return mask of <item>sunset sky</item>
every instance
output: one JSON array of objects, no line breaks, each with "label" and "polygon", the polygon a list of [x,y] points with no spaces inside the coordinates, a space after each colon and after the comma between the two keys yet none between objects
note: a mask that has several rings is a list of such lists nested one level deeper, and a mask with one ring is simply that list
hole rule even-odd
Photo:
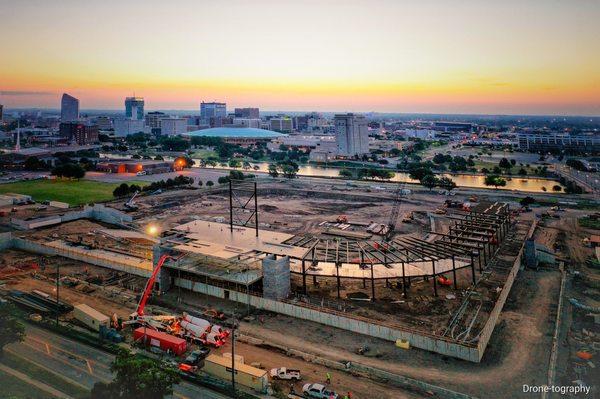
[{"label": "sunset sky", "polygon": [[114,1],[94,1],[0,0],[0,35],[2,42],[0,69],[0,102],[7,107],[58,108],[62,91],[80,98],[82,109],[122,109],[125,96],[134,94],[145,97],[147,109],[198,109],[200,101],[225,101],[230,109],[236,106],[257,106],[264,110],[368,111],[397,112],[600,115],[600,0],[381,0],[359,1],[308,0]]}]

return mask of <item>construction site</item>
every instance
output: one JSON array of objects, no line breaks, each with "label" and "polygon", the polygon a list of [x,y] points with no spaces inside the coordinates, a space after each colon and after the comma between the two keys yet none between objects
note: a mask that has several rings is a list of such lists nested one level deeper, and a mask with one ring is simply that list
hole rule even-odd
[{"label": "construction site", "polygon": [[[139,326],[178,338],[191,345],[210,346],[216,354],[229,352],[231,330],[237,328],[246,361],[260,368],[292,358],[319,375],[328,366],[309,357],[318,355],[339,363],[348,377],[344,383],[365,397],[418,397],[438,383],[449,389],[485,397],[502,397],[499,385],[485,375],[493,371],[511,373],[510,361],[519,345],[513,342],[523,331],[507,327],[505,306],[509,312],[548,311],[535,304],[540,293],[536,274],[529,276],[525,261],[545,264],[546,308],[554,302],[560,288],[559,253],[576,250],[556,245],[557,235],[545,236],[548,227],[513,201],[489,195],[443,195],[433,192],[413,192],[402,184],[356,187],[263,179],[256,181],[233,181],[211,189],[171,191],[71,210],[38,209],[33,205],[23,205],[17,214],[1,219],[6,227],[0,235],[0,271],[4,292],[25,306],[33,306],[32,291],[39,291],[54,295],[60,286],[60,299],[73,305],[84,303],[110,318],[109,323],[125,341],[144,341]],[[424,382],[413,391],[386,391],[383,374],[377,376],[376,368]],[[486,381],[477,389],[456,379],[471,374]],[[537,365],[532,378],[543,380],[547,371]],[[523,288],[518,276],[526,276],[536,288]],[[541,343],[522,356],[545,353]],[[514,285],[518,293],[526,289],[528,301],[511,294]],[[38,306],[37,313],[49,317],[54,312]],[[65,308],[60,317],[67,321],[74,316]],[[539,247],[527,248],[527,242],[536,241]],[[352,382],[351,373],[365,377]],[[365,396],[374,389],[381,396]],[[406,381],[394,385],[406,389]],[[541,333],[551,339],[550,329]]]}]

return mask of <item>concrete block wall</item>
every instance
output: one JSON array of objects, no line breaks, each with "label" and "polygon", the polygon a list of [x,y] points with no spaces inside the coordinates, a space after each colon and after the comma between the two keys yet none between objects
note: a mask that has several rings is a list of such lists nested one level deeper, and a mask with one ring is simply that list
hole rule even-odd
[{"label": "concrete block wall", "polygon": [[277,259],[276,259],[275,255],[269,255],[262,260],[263,282],[263,294],[265,298],[274,299],[285,299],[289,297],[291,289],[290,260],[287,256]]}]

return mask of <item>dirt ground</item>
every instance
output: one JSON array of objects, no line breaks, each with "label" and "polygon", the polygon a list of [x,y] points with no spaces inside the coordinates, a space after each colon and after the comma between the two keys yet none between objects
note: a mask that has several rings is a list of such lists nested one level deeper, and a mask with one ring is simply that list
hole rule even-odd
[{"label": "dirt ground", "polygon": [[[483,398],[531,397],[522,393],[522,384],[539,385],[545,384],[561,274],[554,268],[543,268],[537,271],[523,270],[519,274],[481,364],[469,363],[416,349],[406,350],[397,348],[392,343],[284,316],[259,312],[255,320],[241,322],[240,332],[280,345],[312,353],[335,360],[361,363]],[[260,196],[260,222],[266,228],[292,233],[319,232],[319,223],[345,213],[350,220],[385,222],[391,206],[390,201],[381,201],[382,193],[356,192],[344,199],[344,191],[334,192],[325,185],[310,187],[327,193],[327,198],[309,198],[300,191],[306,186],[292,187],[300,192],[287,196],[279,194],[276,187],[265,187],[265,194]],[[139,201],[140,211],[132,213],[141,227],[151,223],[159,223],[163,230],[196,218],[213,220],[227,216],[228,198],[222,193],[181,192],[142,197]],[[379,303],[373,308],[356,306],[356,314],[378,320],[390,314],[399,321],[437,332],[452,313],[452,308],[441,302],[431,303],[431,286],[426,282],[416,283],[410,299],[416,304],[411,308],[404,304]],[[567,211],[558,219],[548,219],[536,233],[535,239],[577,265],[583,264],[592,254],[581,246],[581,239],[586,234],[573,221],[582,211]],[[61,297],[72,303],[88,303],[104,313],[127,317],[135,307],[135,292],[123,287],[121,295],[97,289],[91,293],[84,282],[70,287],[61,287]],[[275,351],[239,343],[235,352],[244,356],[247,363],[260,362],[264,368],[284,366],[301,368],[307,382],[322,382],[327,369]],[[419,393],[406,392],[362,378],[358,378],[341,372],[334,372],[333,388],[340,392],[351,390],[356,398],[384,398],[422,397]],[[50,293],[54,292],[54,259],[44,261],[47,271],[32,278],[31,270],[17,271],[4,287],[26,290],[37,289]],[[401,213],[430,211],[441,205],[447,197],[418,192],[403,203]],[[92,275],[107,278],[107,270],[66,260],[61,266],[61,275],[71,275],[84,280]],[[213,298],[193,294],[188,300],[201,307],[214,305],[223,310],[231,306]],[[593,306],[598,306],[599,295],[588,283],[573,286]],[[89,232],[104,226],[88,221],[80,221],[67,234],[87,236]],[[59,227],[28,233],[40,240],[66,233]],[[400,225],[403,233],[423,233],[428,227],[424,222]],[[383,300],[397,295],[397,289],[384,286],[382,281],[376,289]],[[344,284],[343,293],[370,290],[359,282]],[[2,254],[6,265],[16,261],[23,253],[8,251]],[[562,344],[569,348],[570,361],[575,364],[573,352],[582,346],[575,340]],[[470,269],[459,271],[459,283],[467,285],[470,279]],[[565,372],[565,382],[576,374],[573,366]],[[581,334],[582,324],[573,323],[575,333]],[[363,356],[355,352],[360,347],[369,347]],[[462,293],[456,293],[455,303],[459,303]],[[325,284],[329,295],[334,291],[329,284]],[[144,282],[131,281],[132,287]],[[175,295],[175,290],[171,290],[166,297]],[[218,351],[230,351],[228,345]],[[579,269],[591,276],[589,269]],[[446,292],[440,287],[442,299]],[[294,277],[294,287],[300,286]],[[534,218],[532,213],[524,218]]]}]

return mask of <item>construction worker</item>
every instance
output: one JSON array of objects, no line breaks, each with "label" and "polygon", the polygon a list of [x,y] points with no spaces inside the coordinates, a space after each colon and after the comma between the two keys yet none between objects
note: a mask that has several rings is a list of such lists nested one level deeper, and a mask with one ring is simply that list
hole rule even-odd
[{"label": "construction worker", "polygon": [[331,384],[331,374],[332,373],[328,372],[326,374],[326,382],[327,384]]}]

